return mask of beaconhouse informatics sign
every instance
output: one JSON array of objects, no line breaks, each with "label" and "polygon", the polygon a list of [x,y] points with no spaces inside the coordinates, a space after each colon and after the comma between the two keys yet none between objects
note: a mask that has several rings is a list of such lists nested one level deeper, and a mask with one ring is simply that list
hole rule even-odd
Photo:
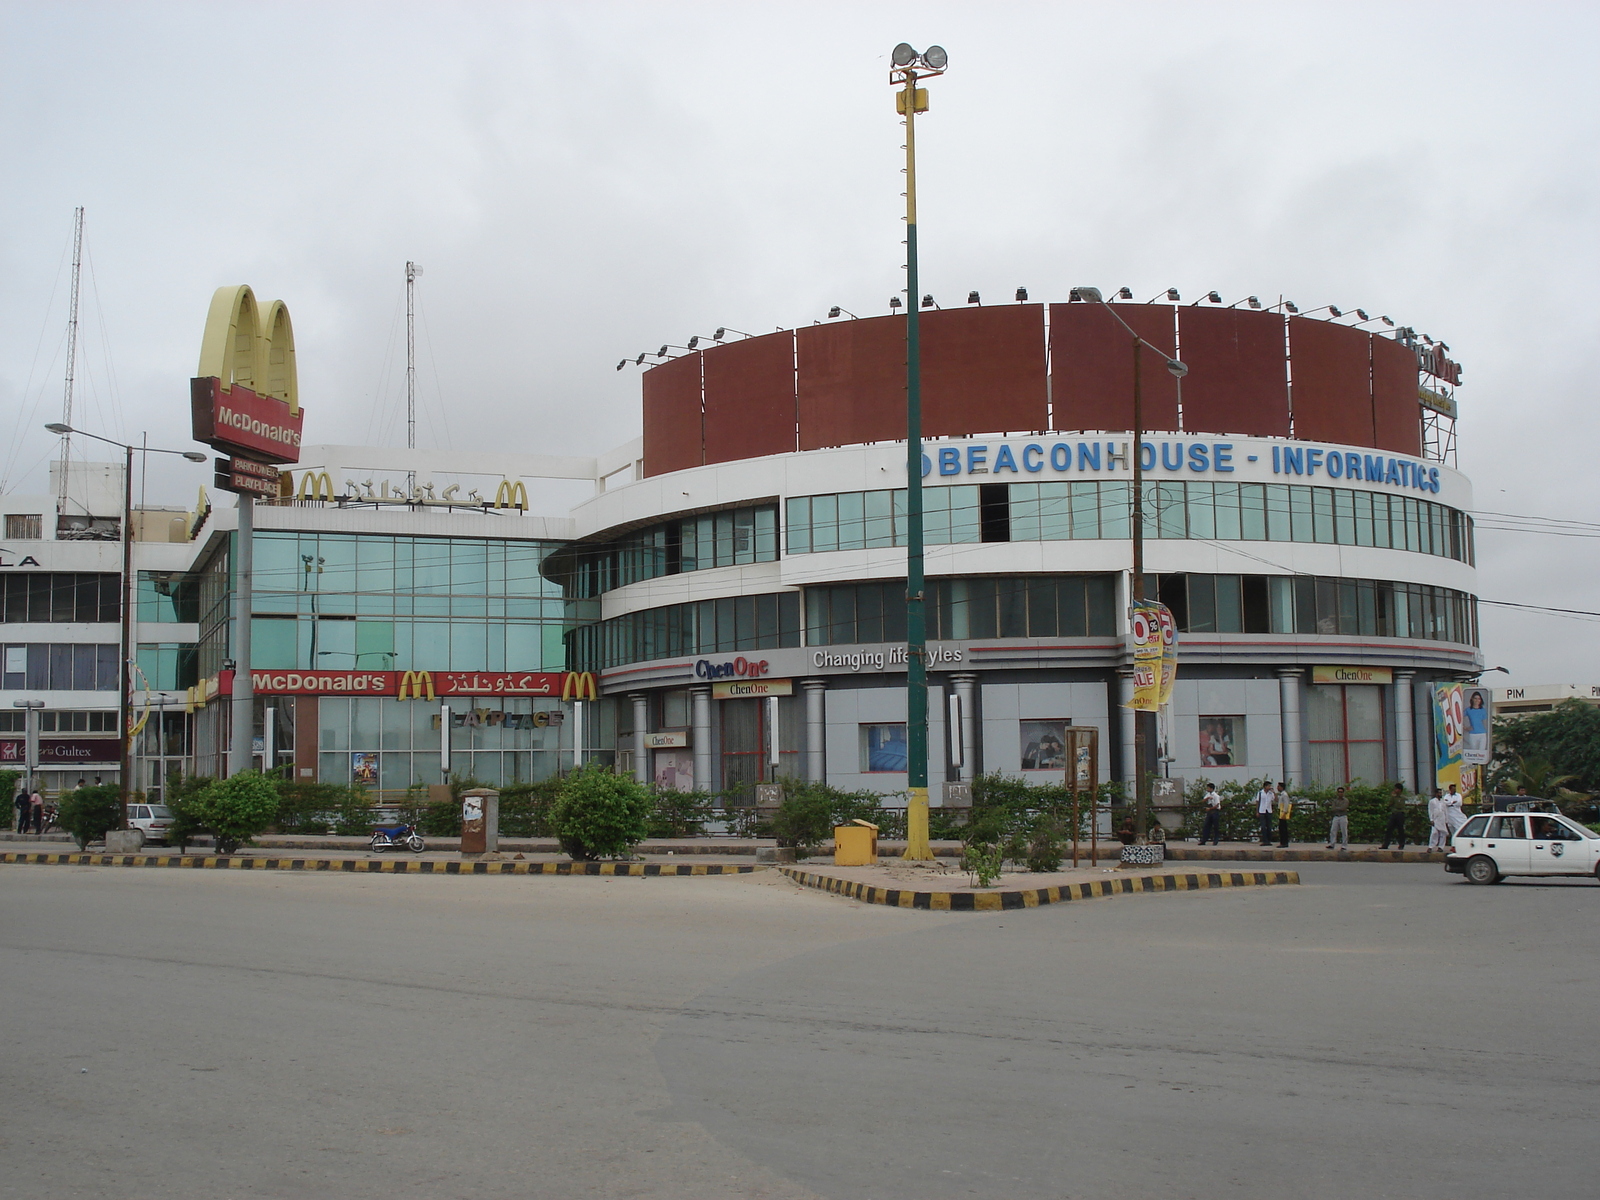
[{"label": "beaconhouse informatics sign", "polygon": [[252,670],[252,687],[257,694],[283,695],[388,696],[413,699],[458,696],[561,696],[564,673],[538,672],[360,671],[294,671]]},{"label": "beaconhouse informatics sign", "polygon": [[194,440],[268,463],[298,463],[304,417],[303,410],[292,411],[287,402],[270,395],[259,394],[240,384],[225,389],[221,378],[209,377],[191,380],[192,427]]}]

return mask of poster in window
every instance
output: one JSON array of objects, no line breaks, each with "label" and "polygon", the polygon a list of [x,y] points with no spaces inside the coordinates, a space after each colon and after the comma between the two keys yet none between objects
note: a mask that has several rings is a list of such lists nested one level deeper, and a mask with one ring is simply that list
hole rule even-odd
[{"label": "poster in window", "polygon": [[1462,748],[1461,757],[1464,764],[1479,766],[1487,764],[1491,758],[1490,731],[1492,709],[1490,688],[1470,686],[1463,688],[1464,702]]},{"label": "poster in window", "polygon": [[685,792],[694,790],[693,751],[684,749],[665,749],[654,751],[654,777],[657,788],[662,791],[676,791]]},{"label": "poster in window", "polygon": [[868,773],[879,772],[904,773],[907,769],[906,727],[903,723],[861,725],[863,770]]},{"label": "poster in window", "polygon": [[1244,736],[1245,718],[1241,716],[1201,716],[1199,723],[1199,761],[1203,767],[1220,767],[1242,765],[1247,761]]},{"label": "poster in window", "polygon": [[376,752],[352,752],[351,757],[352,781],[357,784],[375,786],[379,783],[379,760]]},{"label": "poster in window", "polygon": [[1064,771],[1066,766],[1066,730],[1070,722],[1064,719],[1028,720],[1020,722],[1021,769]]}]

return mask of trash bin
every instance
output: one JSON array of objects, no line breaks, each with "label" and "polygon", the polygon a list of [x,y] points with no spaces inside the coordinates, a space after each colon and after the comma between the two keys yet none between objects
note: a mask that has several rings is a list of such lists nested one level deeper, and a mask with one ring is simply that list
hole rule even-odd
[{"label": "trash bin", "polygon": [[851,824],[834,827],[835,840],[834,863],[840,866],[876,865],[878,861],[877,844],[878,826],[861,819],[856,819]]}]

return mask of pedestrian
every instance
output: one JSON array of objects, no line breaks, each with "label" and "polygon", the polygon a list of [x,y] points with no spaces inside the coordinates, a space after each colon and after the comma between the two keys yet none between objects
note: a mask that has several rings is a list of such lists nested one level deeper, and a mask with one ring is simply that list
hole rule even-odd
[{"label": "pedestrian", "polygon": [[24,786],[20,786],[14,797],[15,819],[14,827],[17,833],[26,833],[31,817],[31,806],[28,789]]},{"label": "pedestrian", "polygon": [[1293,807],[1293,802],[1284,782],[1279,781],[1275,798],[1275,809],[1278,821],[1279,848],[1288,848],[1290,841],[1290,823]]},{"label": "pedestrian", "polygon": [[1260,843],[1264,847],[1269,846],[1272,840],[1271,825],[1276,798],[1271,779],[1264,779],[1261,790],[1257,794],[1258,830]]},{"label": "pedestrian", "polygon": [[44,808],[44,798],[39,788],[36,785],[30,796],[31,816],[33,830],[34,834],[42,834],[44,830],[43,814]]},{"label": "pedestrian", "polygon": [[1451,784],[1444,800],[1445,809],[1444,814],[1447,838],[1446,846],[1466,821],[1466,817],[1463,810],[1463,798],[1459,793],[1455,784]]},{"label": "pedestrian", "polygon": [[1203,799],[1204,807],[1204,817],[1200,844],[1204,845],[1209,838],[1214,846],[1219,844],[1220,832],[1221,798],[1214,783],[1208,782]]},{"label": "pedestrian", "polygon": [[1339,786],[1330,805],[1331,815],[1327,849],[1332,850],[1337,843],[1348,850],[1348,817],[1349,803],[1345,787]]},{"label": "pedestrian", "polygon": [[1407,799],[1403,785],[1397,783],[1393,788],[1389,804],[1386,828],[1381,849],[1388,850],[1391,840],[1398,838],[1398,849],[1403,852],[1406,841],[1406,815]]},{"label": "pedestrian", "polygon": [[1443,850],[1448,842],[1448,830],[1446,820],[1446,806],[1440,789],[1435,788],[1428,802],[1428,813],[1430,825],[1430,834],[1428,848],[1430,852],[1436,848]]}]

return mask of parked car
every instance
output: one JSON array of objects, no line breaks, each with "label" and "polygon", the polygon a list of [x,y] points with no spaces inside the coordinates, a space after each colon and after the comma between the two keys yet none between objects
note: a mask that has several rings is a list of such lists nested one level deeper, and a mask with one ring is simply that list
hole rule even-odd
[{"label": "parked car", "polygon": [[140,830],[143,834],[145,843],[156,842],[167,845],[167,833],[172,823],[171,811],[163,804],[141,804],[128,804],[127,811],[129,828]]},{"label": "parked car", "polygon": [[1600,835],[1561,815],[1544,813],[1494,813],[1475,814],[1457,831],[1447,852],[1445,867],[1448,872],[1464,874],[1473,884],[1495,884],[1508,875],[1554,876],[1563,875],[1588,875],[1600,879]]}]

